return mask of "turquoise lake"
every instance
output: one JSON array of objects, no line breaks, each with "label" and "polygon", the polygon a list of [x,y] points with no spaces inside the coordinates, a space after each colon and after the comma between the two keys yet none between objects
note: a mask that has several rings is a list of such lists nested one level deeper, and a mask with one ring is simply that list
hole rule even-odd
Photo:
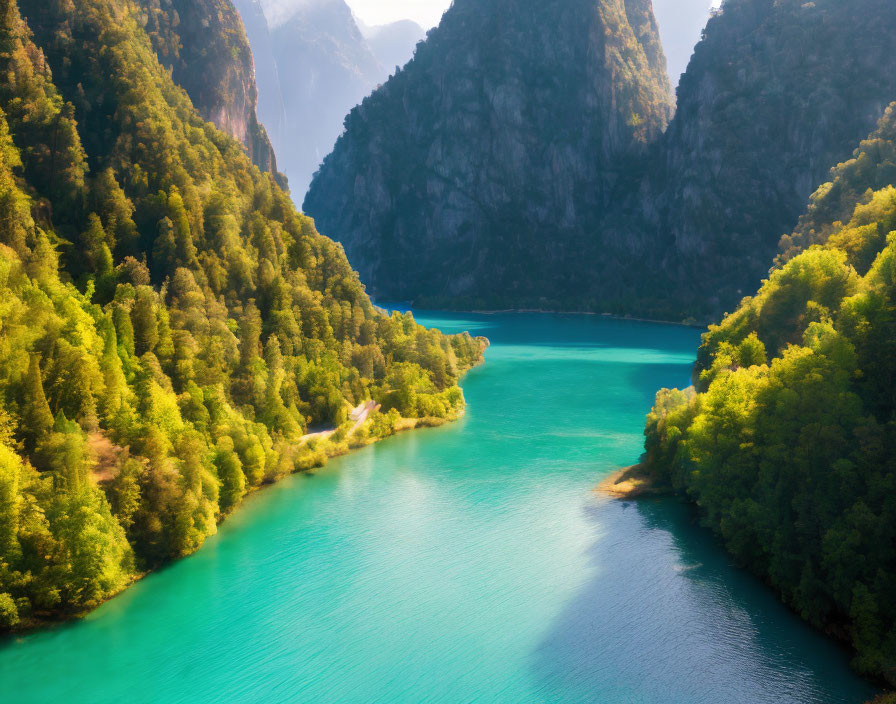
[{"label": "turquoise lake", "polygon": [[493,340],[485,364],[464,378],[468,416],[450,426],[405,434],[337,460],[312,476],[295,476],[252,497],[197,554],[151,576],[78,623],[0,642],[0,702],[70,704],[249,702],[445,703],[758,704],[865,702],[875,691],[848,669],[848,654],[794,617],[759,581],[734,567],[710,534],[694,524],[692,512],[676,499],[614,503],[591,490],[609,472],[638,460],[643,422],[658,387],[687,385],[700,333],[691,329],[583,316],[422,314],[418,319],[451,332],[465,329]]}]

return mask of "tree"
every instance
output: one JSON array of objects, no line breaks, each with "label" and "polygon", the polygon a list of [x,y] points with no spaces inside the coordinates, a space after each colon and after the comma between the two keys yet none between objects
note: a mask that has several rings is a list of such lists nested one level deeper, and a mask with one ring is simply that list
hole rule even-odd
[{"label": "tree", "polygon": [[54,419],[45,395],[38,356],[32,354],[22,393],[22,412],[23,432],[27,451],[33,451],[37,444],[45,438],[53,427]]}]

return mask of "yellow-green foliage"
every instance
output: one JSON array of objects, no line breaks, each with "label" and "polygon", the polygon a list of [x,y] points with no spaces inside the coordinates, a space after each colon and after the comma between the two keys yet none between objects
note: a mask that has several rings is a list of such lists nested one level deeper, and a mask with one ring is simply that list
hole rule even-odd
[{"label": "yellow-green foliage", "polygon": [[[55,0],[22,4],[30,30],[12,0],[0,0],[0,313],[0,628],[90,608],[120,589],[142,571],[196,550],[246,494],[266,482],[326,462],[326,453],[299,441],[309,425],[341,426],[351,407],[371,398],[406,416],[451,416],[463,408],[458,376],[481,359],[483,344],[467,335],[449,337],[417,325],[410,314],[386,314],[373,306],[339,246],[319,234],[271,178],[254,167],[240,145],[199,118],[190,101],[159,62],[130,0]],[[376,438],[395,432],[398,421],[389,413],[372,423]]]},{"label": "yellow-green foliage", "polygon": [[844,168],[815,198],[816,207],[831,193],[857,193],[851,216],[812,231],[827,233],[825,242],[812,244],[798,233],[784,244],[809,244],[808,249],[790,251],[755,296],[744,300],[739,309],[705,334],[699,355],[697,391],[661,391],[645,428],[648,469],[694,498],[707,522],[742,563],[766,577],[805,618],[819,626],[846,624],[860,670],[896,681],[896,399],[896,205],[896,191],[888,185],[868,194],[849,183],[859,177],[853,168]]}]

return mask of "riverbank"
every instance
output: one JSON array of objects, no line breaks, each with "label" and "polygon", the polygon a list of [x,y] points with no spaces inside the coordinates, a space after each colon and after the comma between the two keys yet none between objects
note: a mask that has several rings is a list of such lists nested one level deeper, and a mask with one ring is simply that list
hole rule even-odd
[{"label": "riverbank", "polygon": [[[399,434],[417,429],[434,428],[459,420],[466,414],[466,404],[454,410],[445,418],[432,417],[408,418],[393,414],[379,414],[379,404],[365,403],[353,410],[348,421],[338,428],[304,435],[296,444],[296,448],[302,451],[296,458],[294,471],[266,480],[256,487],[249,488],[241,501],[277,483],[288,476],[310,473],[325,466],[330,460],[350,453]],[[0,633],[0,642],[4,638],[55,627],[83,619],[105,603],[119,596],[149,575],[193,555],[200,550],[202,545],[197,550],[165,562],[152,569],[138,573],[118,591],[88,608],[70,613],[39,613],[23,618],[12,628]],[[218,520],[219,527],[238,510],[238,505],[235,511],[221,515]]]},{"label": "riverbank", "polygon": [[[535,314],[542,314],[597,317],[614,320],[638,322],[689,328],[703,329],[716,320],[708,319],[701,321],[691,318],[680,321],[646,318],[633,316],[591,311],[580,311],[557,309],[525,308],[493,309],[468,309],[439,308],[440,311],[461,315],[466,313],[480,315]],[[414,311],[412,304],[405,302],[386,304],[375,303],[377,307],[387,312],[394,310],[406,311]]]},{"label": "riverbank", "polygon": [[668,487],[658,483],[654,477],[648,473],[642,464],[636,464],[621,469],[608,476],[594,490],[599,494],[617,499],[633,499],[638,497],[667,495],[670,491]]},{"label": "riverbank", "polygon": [[[588,316],[599,317],[614,320],[637,322],[703,329],[709,324],[696,321],[675,321],[646,318],[589,311],[576,311],[541,309],[508,309],[504,310],[474,310],[468,312],[483,315],[518,314],[542,314]],[[453,311],[459,313],[466,311]]]}]

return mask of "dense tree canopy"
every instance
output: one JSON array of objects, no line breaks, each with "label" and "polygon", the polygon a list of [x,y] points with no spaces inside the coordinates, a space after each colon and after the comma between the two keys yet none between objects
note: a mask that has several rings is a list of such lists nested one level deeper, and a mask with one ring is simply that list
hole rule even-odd
[{"label": "dense tree canopy", "polygon": [[339,246],[317,233],[311,220],[299,214],[271,176],[256,169],[241,145],[199,117],[185,91],[175,84],[141,25],[146,16],[128,0],[20,0],[0,0],[0,365],[0,628],[10,628],[43,617],[82,612],[119,590],[141,572],[197,549],[248,491],[291,472],[313,466],[350,441],[345,424],[327,445],[302,440],[308,426],[342,426],[351,407],[372,398],[384,407],[359,433],[384,437],[401,425],[400,417],[444,419],[457,414],[464,404],[457,377],[480,359],[485,341],[423,329],[407,314],[388,315],[373,306]]},{"label": "dense tree canopy", "polygon": [[769,580],[805,618],[850,640],[857,652],[856,662],[861,671],[896,681],[896,311],[896,190],[892,185],[892,138],[896,133],[896,108],[890,107],[879,128],[815,195],[809,212],[794,235],[785,238],[779,264],[757,294],[705,334],[698,356],[695,390],[661,390],[646,427],[647,469],[693,498],[706,520],[740,561]]}]

